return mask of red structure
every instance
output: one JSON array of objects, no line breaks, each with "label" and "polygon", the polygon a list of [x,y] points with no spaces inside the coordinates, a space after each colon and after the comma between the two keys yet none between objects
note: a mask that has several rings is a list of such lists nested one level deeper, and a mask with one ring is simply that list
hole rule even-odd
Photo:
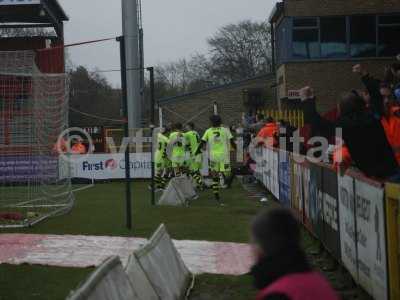
[{"label": "red structure", "polygon": [[[26,4],[23,0],[16,2],[6,1],[0,4],[0,18],[2,21],[0,28],[4,34],[0,36],[0,51],[13,51],[30,50],[35,52],[35,60],[36,66],[41,73],[64,73],[65,69],[63,22],[69,20],[59,3],[55,0],[48,0],[26,1]],[[16,124],[20,123],[32,116],[32,104],[29,103],[29,99],[32,98],[33,90],[32,78],[28,76],[13,75],[10,69],[10,75],[0,75],[0,154],[25,154],[30,152],[30,147],[13,138],[13,123]],[[34,29],[40,28],[53,30],[54,34],[36,36],[29,35],[29,29]],[[26,37],[20,32],[27,32]],[[20,34],[13,36],[17,31]],[[9,33],[4,37],[5,32]]]}]

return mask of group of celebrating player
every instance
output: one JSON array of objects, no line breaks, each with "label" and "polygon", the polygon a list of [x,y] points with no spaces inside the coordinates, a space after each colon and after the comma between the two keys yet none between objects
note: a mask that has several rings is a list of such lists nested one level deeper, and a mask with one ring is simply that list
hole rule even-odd
[{"label": "group of celebrating player", "polygon": [[[170,127],[162,128],[157,137],[157,149],[155,155],[155,164],[156,174],[155,179],[157,189],[164,189],[170,178],[185,175],[190,176],[196,184],[199,191],[203,191],[206,187],[201,172],[203,167],[204,159],[208,159],[209,174],[212,179],[212,187],[215,198],[219,204],[224,205],[221,201],[219,191],[221,187],[221,181],[229,186],[233,178],[231,169],[230,154],[231,147],[236,148],[231,131],[222,125],[222,121],[221,117],[217,115],[210,116],[211,127],[207,129],[201,139],[199,133],[196,131],[194,123],[189,123],[184,127],[181,123],[177,123]],[[209,155],[202,155],[205,153]]]}]

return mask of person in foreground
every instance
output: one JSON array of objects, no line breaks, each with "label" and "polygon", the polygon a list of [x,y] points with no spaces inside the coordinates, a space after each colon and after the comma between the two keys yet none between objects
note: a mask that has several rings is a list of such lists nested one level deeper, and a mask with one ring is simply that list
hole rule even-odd
[{"label": "person in foreground", "polygon": [[313,271],[301,246],[301,236],[299,224],[290,211],[285,209],[276,209],[261,213],[254,219],[251,230],[254,253],[256,262],[251,271],[256,288],[260,291],[257,296],[256,300],[311,300],[315,299],[334,300],[339,300],[338,296],[325,278],[317,272]]}]

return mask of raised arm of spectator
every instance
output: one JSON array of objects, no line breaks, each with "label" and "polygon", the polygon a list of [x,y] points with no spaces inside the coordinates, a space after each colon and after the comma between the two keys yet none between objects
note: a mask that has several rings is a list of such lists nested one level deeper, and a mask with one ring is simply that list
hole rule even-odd
[{"label": "raised arm of spectator", "polygon": [[334,137],[335,133],[335,123],[328,120],[324,118],[317,112],[316,105],[316,99],[314,95],[313,91],[310,87],[306,87],[300,90],[300,96],[303,103],[305,123],[310,124],[312,128],[313,135],[316,133],[325,137],[329,139],[329,138]]},{"label": "raised arm of spectator", "polygon": [[380,89],[381,81],[372,77],[364,67],[360,64],[353,66],[353,72],[361,76],[361,80],[370,95],[370,101],[369,105],[372,112],[380,117],[384,114],[384,108],[383,97],[381,94]]}]

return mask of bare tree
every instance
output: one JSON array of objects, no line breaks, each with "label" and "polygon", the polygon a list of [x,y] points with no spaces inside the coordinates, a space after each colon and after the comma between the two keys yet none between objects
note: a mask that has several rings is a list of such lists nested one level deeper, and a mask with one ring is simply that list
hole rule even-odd
[{"label": "bare tree", "polygon": [[212,37],[207,40],[210,48],[210,75],[222,82],[229,82],[255,76],[269,72],[271,69],[271,52],[270,29],[268,22],[260,22],[244,21],[237,24],[231,24],[223,27]]},{"label": "bare tree", "polygon": [[207,41],[209,45],[209,55],[201,54],[195,54],[189,59],[181,59],[177,61],[161,64],[155,67],[156,75],[156,94],[157,98],[163,98],[185,93],[210,87],[218,84],[222,84],[252,77],[270,72],[271,68],[271,50],[269,24],[265,22],[244,21],[237,24],[231,24],[223,27],[212,37]]},{"label": "bare tree", "polygon": [[175,62],[166,63],[158,65],[155,69],[156,73],[156,85],[160,90],[160,97],[166,97],[189,92],[194,90],[198,90],[210,86],[214,83],[209,73],[209,62],[204,55],[196,55],[189,59],[181,59]]}]

